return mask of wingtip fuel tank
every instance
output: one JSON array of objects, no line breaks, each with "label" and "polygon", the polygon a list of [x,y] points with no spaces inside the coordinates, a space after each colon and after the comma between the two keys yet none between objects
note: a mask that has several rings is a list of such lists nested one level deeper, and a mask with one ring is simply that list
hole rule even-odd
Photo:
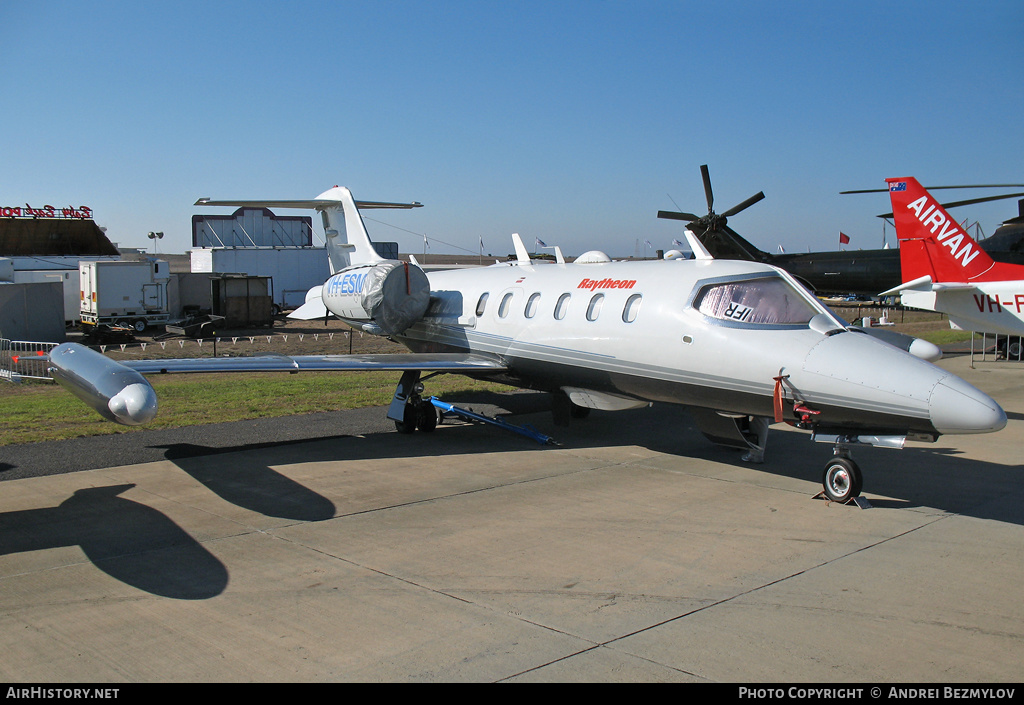
[{"label": "wingtip fuel tank", "polygon": [[157,396],[149,382],[139,373],[87,347],[74,343],[64,343],[54,348],[50,353],[50,371],[53,379],[98,412],[104,418],[124,425],[135,426],[147,423],[156,416],[158,405]]}]

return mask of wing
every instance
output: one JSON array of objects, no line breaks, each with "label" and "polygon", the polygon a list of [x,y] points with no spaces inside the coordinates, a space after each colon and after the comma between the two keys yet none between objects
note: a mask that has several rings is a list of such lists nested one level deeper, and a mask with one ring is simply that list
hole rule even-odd
[{"label": "wing", "polygon": [[64,343],[50,350],[48,370],[53,379],[77,396],[108,420],[127,425],[140,425],[153,419],[157,411],[156,393],[143,375],[169,373],[342,371],[370,370],[414,372],[421,371],[437,371],[482,376],[499,373],[508,369],[499,359],[481,355],[453,353],[422,354],[332,355],[293,356],[270,354],[247,357],[139,360],[118,362],[78,343]]},{"label": "wing", "polygon": [[295,355],[267,354],[249,357],[199,358],[137,360],[119,362],[124,366],[143,374],[225,372],[322,371],[437,371],[463,373],[495,374],[506,371],[507,367],[497,359],[475,354],[445,353],[425,354],[409,353],[402,354],[310,355]]}]

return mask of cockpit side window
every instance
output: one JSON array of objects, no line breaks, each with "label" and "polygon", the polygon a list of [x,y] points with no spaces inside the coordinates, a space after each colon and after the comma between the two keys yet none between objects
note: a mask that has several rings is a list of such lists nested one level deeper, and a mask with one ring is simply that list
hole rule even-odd
[{"label": "cockpit side window", "polygon": [[694,299],[694,307],[701,313],[711,318],[730,323],[752,325],[805,325],[819,312],[796,290],[785,280],[779,277],[764,277],[712,284],[702,288]]}]

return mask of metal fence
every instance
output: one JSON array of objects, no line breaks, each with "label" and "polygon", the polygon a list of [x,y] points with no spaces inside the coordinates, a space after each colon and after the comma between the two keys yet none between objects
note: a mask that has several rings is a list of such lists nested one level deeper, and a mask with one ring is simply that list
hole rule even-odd
[{"label": "metal fence", "polygon": [[971,339],[971,358],[972,364],[976,361],[984,362],[1002,360],[1019,362],[1024,360],[1024,339],[1020,336],[999,335],[988,333],[980,333]]},{"label": "metal fence", "polygon": [[6,339],[0,339],[0,378],[16,382],[25,379],[53,380],[48,371],[49,363],[48,353],[58,343],[26,341],[14,341]]}]

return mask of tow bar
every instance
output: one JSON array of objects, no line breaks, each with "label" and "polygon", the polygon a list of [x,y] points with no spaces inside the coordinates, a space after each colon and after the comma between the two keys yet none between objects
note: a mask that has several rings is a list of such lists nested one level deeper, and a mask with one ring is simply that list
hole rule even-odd
[{"label": "tow bar", "polygon": [[541,433],[529,425],[518,425],[512,424],[500,418],[487,416],[468,409],[460,408],[431,396],[428,401],[444,413],[455,415],[471,421],[477,421],[493,425],[508,431],[525,436],[543,444],[557,445],[553,438]]}]

